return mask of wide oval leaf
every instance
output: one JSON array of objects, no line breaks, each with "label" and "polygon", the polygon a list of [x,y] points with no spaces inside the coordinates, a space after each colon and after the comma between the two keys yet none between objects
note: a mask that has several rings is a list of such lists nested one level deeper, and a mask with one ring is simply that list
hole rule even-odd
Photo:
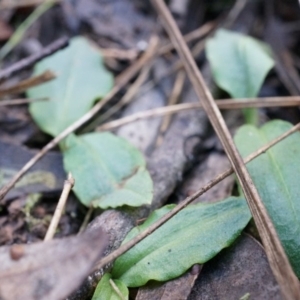
[{"label": "wide oval leaf", "polygon": [[110,133],[107,132],[103,133],[93,133],[80,136],[70,135],[65,142],[63,152],[63,158],[65,170],[71,172],[76,182],[74,189],[75,193],[83,204],[88,206],[92,205],[105,209],[109,207],[116,207],[124,205],[134,206],[138,206],[151,203],[153,194],[153,185],[152,180],[146,168],[146,163],[142,154],[134,147],[124,139],[118,137]]},{"label": "wide oval leaf", "polygon": [[[300,186],[299,182],[300,174],[300,133],[296,132],[267,151],[251,162],[247,164],[247,168],[250,174],[266,208],[275,226],[277,232],[297,276],[300,277],[300,204],[299,198],[300,192]],[[276,120],[269,122],[259,129],[253,126],[247,125],[241,127],[236,134],[235,141],[238,148],[243,157],[244,157],[257,150],[269,142],[290,129],[292,125],[283,121]]]},{"label": "wide oval leaf", "polygon": [[[113,280],[113,284],[114,283],[116,287],[115,290],[110,282],[111,278],[111,274],[108,274],[108,273],[103,276],[98,284],[93,296],[92,300],[119,300],[128,299],[129,295],[129,293],[128,289],[125,284],[121,281],[116,279],[117,280]],[[122,296],[122,299],[118,294],[119,292]]]},{"label": "wide oval leaf", "polygon": [[[251,216],[244,198],[238,198],[232,197],[218,203],[208,204],[201,204],[191,205],[181,211],[166,223],[154,232],[117,259],[114,265],[112,273],[113,277],[122,280],[128,287],[135,287],[144,285],[148,280],[166,281],[179,276],[196,263],[204,263],[213,257],[224,248],[229,246],[233,242],[250,220]],[[144,224],[133,229],[128,235],[123,243],[131,239],[139,233],[143,231],[161,217],[172,209],[175,205],[168,205],[152,213]]]},{"label": "wide oval leaf", "polygon": [[241,98],[256,97],[267,74],[274,65],[274,62],[271,56],[271,51],[267,45],[248,36],[222,29],[219,29],[213,38],[209,39],[206,45],[206,54],[211,66],[214,78],[217,84],[234,98]]},{"label": "wide oval leaf", "polygon": [[34,74],[39,74],[50,69],[57,75],[56,79],[31,89],[27,93],[30,98],[34,98],[49,97],[50,101],[36,102],[30,103],[30,112],[33,118],[42,130],[54,136],[56,136],[90,110],[96,100],[106,95],[111,89],[113,85],[113,78],[110,72],[105,69],[100,52],[90,45],[86,39],[81,37],[77,37],[72,39],[68,47],[44,59],[35,65]]}]

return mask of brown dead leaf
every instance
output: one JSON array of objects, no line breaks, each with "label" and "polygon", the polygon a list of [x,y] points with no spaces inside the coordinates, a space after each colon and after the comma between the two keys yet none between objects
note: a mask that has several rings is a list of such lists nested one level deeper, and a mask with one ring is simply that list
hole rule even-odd
[{"label": "brown dead leaf", "polygon": [[31,300],[43,299],[52,300],[58,300],[63,299],[78,287],[91,270],[96,261],[101,257],[107,244],[107,236],[103,231],[99,230],[85,233],[76,237],[53,240],[48,242],[25,245],[17,245],[0,247],[0,300],[18,300],[22,299]]}]

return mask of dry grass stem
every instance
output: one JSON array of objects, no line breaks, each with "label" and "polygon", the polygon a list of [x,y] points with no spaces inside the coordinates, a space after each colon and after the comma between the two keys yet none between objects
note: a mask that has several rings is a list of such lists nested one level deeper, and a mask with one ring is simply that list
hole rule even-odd
[{"label": "dry grass stem", "polygon": [[[131,60],[129,61],[136,59],[139,53],[139,51],[135,49],[131,49],[127,50],[114,48],[100,48],[98,47],[104,57],[111,58],[122,59]],[[206,23],[199,28],[192,31],[184,36],[185,41],[187,42],[191,42],[195,40],[200,39],[204,37],[208,34],[215,28],[217,23],[215,21],[211,21]],[[159,55],[164,55],[168,53],[174,49],[174,47],[172,43],[167,43],[167,44],[160,46],[156,53],[154,54]]]},{"label": "dry grass stem", "polygon": [[[6,185],[1,188],[0,193],[0,203],[2,199],[3,200],[6,194],[27,171],[40,159],[50,150],[56,146],[61,141],[71,133],[75,131],[92,118],[101,110],[103,106],[109,102],[137,73],[152,57],[151,55],[150,58],[148,52],[141,57],[125,71],[119,81],[107,95],[99,102],[88,112],[78,120],[68,127],[50,142],[39,151],[35,156],[26,163],[23,167]],[[156,48],[158,44],[158,37],[152,37],[148,47]]]},{"label": "dry grass stem", "polygon": [[135,49],[131,49],[127,50],[126,49],[108,48],[99,48],[98,46],[98,48],[101,52],[102,55],[107,58],[113,58],[132,61],[132,60],[136,59],[139,53],[139,51]]},{"label": "dry grass stem", "polygon": [[81,234],[86,228],[91,218],[92,214],[94,210],[94,207],[91,205],[88,210],[86,214],[82,224],[79,230],[78,234]]},{"label": "dry grass stem", "polygon": [[29,98],[25,99],[22,98],[18,99],[4,100],[0,101],[0,106],[10,106],[26,104],[33,102],[43,101],[47,101],[50,99],[48,98]]},{"label": "dry grass stem", "polygon": [[[211,21],[206,23],[199,28],[189,33],[184,36],[184,40],[188,43],[204,37],[210,33],[214,30],[217,24],[215,21]],[[158,51],[158,55],[163,55],[173,50],[174,49],[174,45],[172,43],[168,43],[168,44],[161,46]]]},{"label": "dry grass stem", "polygon": [[109,282],[112,287],[112,288],[115,292],[120,298],[122,300],[126,300],[125,298],[120,291],[118,287],[111,278],[110,280],[109,278]]},{"label": "dry grass stem", "polygon": [[[100,125],[97,129],[99,131],[109,130],[114,129],[129,123],[137,121],[143,119],[162,116],[170,114],[178,113],[193,109],[202,109],[201,103],[184,103],[182,104],[172,105],[170,106],[157,108],[137,113]],[[266,98],[244,99],[233,99],[215,100],[216,103],[220,109],[233,109],[268,107],[281,107],[300,106],[300,96],[296,97],[276,97]]]},{"label": "dry grass stem", "polygon": [[248,1],[249,0],[237,0],[232,8],[229,13],[224,23],[223,22],[223,27],[228,28],[230,28],[234,23],[242,11],[245,7]]},{"label": "dry grass stem", "polygon": [[41,74],[22,81],[12,86],[7,87],[3,88],[0,88],[0,97],[2,97],[9,94],[13,94],[20,93],[27,90],[28,89],[33,87],[47,82],[56,78],[56,75],[52,72],[48,70]]},{"label": "dry grass stem", "polygon": [[52,240],[54,236],[58,225],[60,220],[67,201],[69,194],[75,183],[75,181],[71,174],[69,172],[68,178],[65,182],[61,196],[59,200],[52,219],[44,239],[44,241]]},{"label": "dry grass stem", "polygon": [[[184,84],[186,76],[184,70],[180,70],[177,75],[174,84],[171,94],[168,100],[168,106],[176,105],[178,103]],[[156,146],[160,146],[163,140],[163,137],[169,126],[171,122],[172,116],[169,114],[165,114],[164,117],[160,127],[156,143]]]},{"label": "dry grass stem", "polygon": [[[170,219],[192,202],[202,195],[207,191],[227,177],[235,173],[232,167],[217,176],[196,192],[192,195],[187,198],[179,204],[171,211],[165,215],[160,219],[154,223],[143,232],[139,234],[134,238],[98,262],[98,263],[95,267],[96,270],[102,268],[109,263],[113,262],[115,259],[130,249],[139,242],[152,233]],[[300,129],[300,123],[299,123],[293,127],[289,130],[261,148],[255,152],[251,154],[244,159],[245,165],[260,155],[263,154],[269,149],[286,138]]]},{"label": "dry grass stem", "polygon": [[284,299],[300,299],[300,287],[298,279],[295,275],[278,237],[277,233],[264,205],[239,153],[234,144],[231,136],[223,118],[191,54],[176,24],[165,3],[161,0],[153,0],[151,1],[158,12],[169,35],[171,40],[178,52],[197,95],[202,102],[203,108],[206,112],[215,131],[219,138],[235,172],[248,203],[251,212],[257,227],[265,249],[273,273],[278,283]]}]

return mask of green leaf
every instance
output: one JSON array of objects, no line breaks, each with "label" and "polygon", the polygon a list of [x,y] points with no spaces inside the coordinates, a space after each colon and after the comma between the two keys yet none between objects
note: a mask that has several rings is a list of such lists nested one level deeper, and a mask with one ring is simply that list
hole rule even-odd
[{"label": "green leaf", "polygon": [[38,86],[29,90],[27,94],[31,98],[49,97],[51,101],[43,102],[35,102],[30,104],[30,112],[33,118],[42,130],[54,136],[56,136],[90,110],[96,100],[106,95],[111,89],[113,85],[113,78],[110,72],[105,69],[100,53],[88,43],[87,39],[80,37],[72,39],[69,46],[65,49],[58,52],[36,64],[34,71],[35,76],[49,69],[55,72],[58,77],[50,82]]},{"label": "green leaf", "polygon": [[110,284],[111,275],[109,274],[105,274],[101,279],[97,286],[93,296],[92,300],[121,300],[125,299],[127,300],[129,295],[129,292],[126,286],[122,281],[118,280],[113,280],[114,283],[117,287],[120,293],[122,294],[123,298],[121,298],[113,288],[111,282]]},{"label": "green leaf", "polygon": [[[204,263],[213,257],[224,248],[229,246],[237,237],[250,220],[251,216],[244,198],[237,198],[231,197],[223,201],[212,204],[201,204],[191,205],[184,209],[158,229],[116,260],[112,273],[113,278],[117,278],[121,280],[129,287],[136,287],[141,286],[150,280],[166,281],[179,276],[196,263]],[[143,231],[161,217],[172,209],[175,205],[169,205],[155,211],[150,216],[143,225],[134,228],[128,235],[123,243],[131,239],[139,233]]]},{"label": "green leaf", "polygon": [[[246,165],[270,216],[274,224],[280,239],[294,269],[298,277],[300,277],[300,204],[299,198],[300,192],[299,176],[300,172],[300,133],[296,132],[267,151],[267,152]],[[259,129],[253,126],[247,125],[241,127],[236,134],[235,141],[239,150],[243,157],[247,156],[280,135],[284,133],[292,127],[292,125],[283,121],[276,120],[269,122]]]},{"label": "green leaf", "polygon": [[253,38],[237,33],[222,29],[217,31],[216,35],[207,42],[206,47],[206,54],[211,66],[214,78],[218,86],[225,90],[234,98],[243,98],[256,97],[267,74],[274,65],[274,62],[271,55],[271,51],[267,45]]},{"label": "green leaf", "polygon": [[65,141],[65,148],[63,151],[63,158],[65,170],[72,173],[75,180],[74,191],[82,203],[88,206],[93,205],[105,209],[109,207],[116,207],[124,205],[134,206],[138,206],[151,203],[153,194],[153,184],[150,176],[146,168],[146,164],[143,155],[134,147],[125,140],[107,132],[105,133],[92,133],[83,135],[78,137],[71,135]]}]

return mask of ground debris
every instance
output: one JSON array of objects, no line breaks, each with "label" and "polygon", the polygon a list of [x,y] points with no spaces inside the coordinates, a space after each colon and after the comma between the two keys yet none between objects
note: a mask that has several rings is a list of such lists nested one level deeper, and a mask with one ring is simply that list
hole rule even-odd
[{"label": "ground debris", "polygon": [[4,300],[15,300],[24,299],[29,300],[44,299],[53,300],[62,299],[68,296],[81,282],[89,273],[93,265],[102,255],[107,242],[107,237],[101,230],[85,233],[80,236],[54,240],[43,243],[38,243],[27,245],[17,245],[0,247],[0,298]]}]

